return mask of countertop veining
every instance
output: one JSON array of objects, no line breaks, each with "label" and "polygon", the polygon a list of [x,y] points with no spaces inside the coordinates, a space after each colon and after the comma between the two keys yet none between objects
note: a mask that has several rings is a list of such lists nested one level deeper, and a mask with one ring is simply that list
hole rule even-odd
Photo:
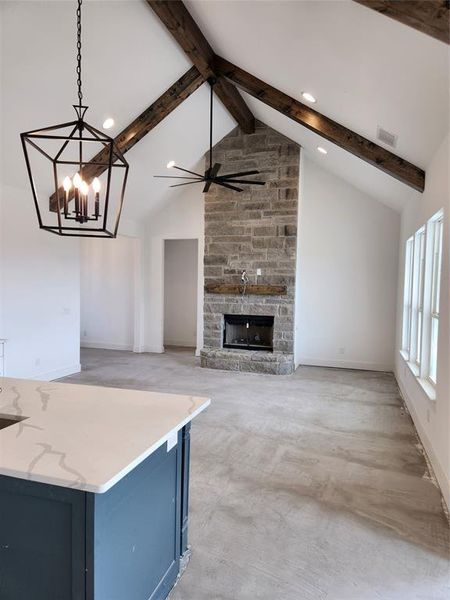
[{"label": "countertop veining", "polygon": [[0,378],[0,414],[4,417],[8,415],[25,418],[0,431],[0,474],[25,479],[98,493],[104,493],[165,442],[172,440],[177,431],[189,422],[210,404],[209,398],[131,390],[8,378]]}]

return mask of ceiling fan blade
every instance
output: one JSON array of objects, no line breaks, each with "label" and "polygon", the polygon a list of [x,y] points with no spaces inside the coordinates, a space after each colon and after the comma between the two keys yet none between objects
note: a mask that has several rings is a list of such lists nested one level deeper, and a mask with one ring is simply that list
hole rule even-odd
[{"label": "ceiling fan blade", "polygon": [[193,175],[195,175],[199,177],[204,177],[204,175],[196,173],[186,169],[179,167],[175,165],[172,168],[183,171],[184,172],[189,173]]},{"label": "ceiling fan blade", "polygon": [[171,185],[168,187],[177,187],[194,184],[199,183],[203,180],[197,179],[199,180],[191,181],[187,182],[178,184]]},{"label": "ceiling fan blade", "polygon": [[177,179],[192,180],[196,180],[203,179],[200,177],[196,177],[178,176],[163,176],[155,175],[152,177],[157,178],[166,178]]},{"label": "ceiling fan blade", "polygon": [[231,189],[235,191],[241,192],[244,190],[241,188],[239,188],[228,184],[223,182],[224,181],[215,180],[214,183],[223,187]]},{"label": "ceiling fan blade", "polygon": [[221,165],[220,163],[213,163],[215,164],[211,167],[206,169],[205,174],[205,180],[213,179],[216,178],[217,174],[220,169]]},{"label": "ceiling fan blade", "polygon": [[227,179],[221,179],[220,182],[225,182],[236,183],[254,185],[265,185],[265,182],[252,180]]},{"label": "ceiling fan blade", "polygon": [[203,189],[203,193],[207,193],[209,191],[210,187],[213,182],[211,179],[207,179],[205,185]]},{"label": "ceiling fan blade", "polygon": [[215,178],[217,175],[222,165],[219,163],[214,163],[210,171],[210,176],[211,178]]},{"label": "ceiling fan blade", "polygon": [[242,176],[252,175],[259,174],[259,170],[249,170],[251,171],[237,172],[219,176],[219,178],[234,178]]}]

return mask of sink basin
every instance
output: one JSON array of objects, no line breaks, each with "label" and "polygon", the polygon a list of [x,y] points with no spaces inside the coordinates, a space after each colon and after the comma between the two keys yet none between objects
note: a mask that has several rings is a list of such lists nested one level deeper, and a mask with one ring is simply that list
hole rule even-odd
[{"label": "sink basin", "polygon": [[28,417],[13,415],[0,414],[0,430],[20,422],[27,419]]}]

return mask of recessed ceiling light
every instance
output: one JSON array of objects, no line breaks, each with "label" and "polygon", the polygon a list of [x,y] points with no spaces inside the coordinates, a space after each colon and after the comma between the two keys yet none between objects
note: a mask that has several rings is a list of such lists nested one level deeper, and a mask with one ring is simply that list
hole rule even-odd
[{"label": "recessed ceiling light", "polygon": [[317,149],[319,152],[325,155],[329,152],[324,148],[320,146],[318,146]]},{"label": "recessed ceiling light", "polygon": [[307,92],[302,92],[302,97],[309,102],[316,103],[316,99],[311,93]]},{"label": "recessed ceiling light", "polygon": [[103,126],[104,129],[109,129],[113,127],[115,123],[113,118],[108,118],[104,121]]},{"label": "recessed ceiling light", "polygon": [[174,167],[175,165],[175,161],[173,160],[167,163],[167,168],[169,169]]}]

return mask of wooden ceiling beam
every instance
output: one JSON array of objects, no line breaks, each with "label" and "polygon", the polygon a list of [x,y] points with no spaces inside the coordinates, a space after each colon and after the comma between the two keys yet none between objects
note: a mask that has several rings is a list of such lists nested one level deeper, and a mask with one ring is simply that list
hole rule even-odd
[{"label": "wooden ceiling beam", "polygon": [[450,2],[447,0],[353,0],[356,2],[385,15],[447,44],[450,44]]},{"label": "wooden ceiling beam", "polygon": [[[204,78],[194,65],[169,88],[162,95],[115,137],[114,142],[123,155],[132,148],[148,133],[153,129],[187,98],[204,83]],[[108,149],[103,149],[83,168],[83,177],[89,184],[94,177],[99,177],[108,167],[92,164],[95,163],[108,163]],[[57,205],[56,192],[50,198],[50,209],[55,210]],[[63,198],[63,191],[60,187],[60,198]]]},{"label": "wooden ceiling beam", "polygon": [[233,82],[240,88],[254,97],[317,134],[418,191],[423,192],[425,183],[425,172],[421,169],[378,145],[307,106],[220,57],[215,56],[215,64],[218,71]]},{"label": "wooden ceiling beam", "polygon": [[149,5],[184,51],[188,57],[205,79],[213,78],[217,80],[213,90],[236,121],[244,133],[253,133],[255,129],[255,120],[253,115],[235,86],[221,77],[214,68],[214,51],[184,4],[181,0],[147,0]]}]

